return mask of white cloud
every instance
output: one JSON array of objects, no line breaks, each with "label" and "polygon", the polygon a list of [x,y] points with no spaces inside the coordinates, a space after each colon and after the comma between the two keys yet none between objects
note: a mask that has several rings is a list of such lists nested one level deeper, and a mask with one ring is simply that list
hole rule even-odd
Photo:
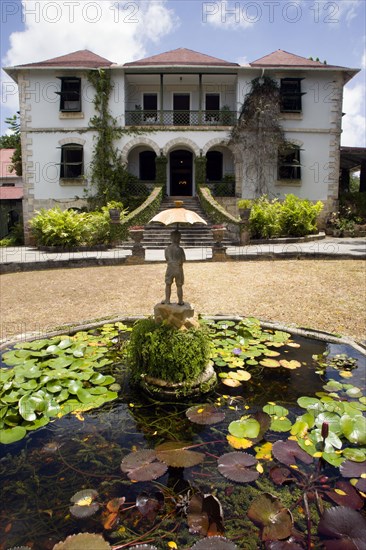
[{"label": "white cloud", "polygon": [[48,1],[22,0],[25,31],[12,33],[10,37],[10,47],[4,59],[4,64],[13,65],[43,60],[81,49],[88,49],[115,62],[122,63],[144,56],[148,41],[156,41],[174,29],[178,22],[172,10],[168,8],[166,0],[155,0],[151,2],[117,2],[110,0],[84,0],[74,1],[56,0]]},{"label": "white cloud", "polygon": [[366,51],[365,51],[362,56],[361,61],[361,67],[364,69],[366,69]]},{"label": "white cloud", "polygon": [[307,0],[300,0],[303,12],[307,12],[314,23],[324,23],[329,29],[337,28],[340,23],[345,22],[348,27],[350,27],[354,19],[359,16],[358,12],[363,6],[364,0],[339,0],[335,2],[329,2],[329,0],[318,0],[314,3]]},{"label": "white cloud", "polygon": [[356,84],[352,87],[344,87],[343,108],[345,115],[343,118],[342,125],[343,131],[341,139],[342,145],[347,146],[362,147],[366,147],[366,124],[365,101],[365,93],[366,89],[365,82]]},{"label": "white cloud", "polygon": [[240,65],[245,66],[243,65],[248,65],[250,63],[249,59],[245,56],[240,56],[242,57],[237,58],[236,62]]},{"label": "white cloud", "polygon": [[[10,47],[2,61],[4,66],[11,66],[45,60],[82,49],[88,49],[114,62],[121,63],[144,57],[146,53],[149,42],[155,43],[179,25],[179,20],[167,5],[167,0],[155,0],[147,2],[117,2],[113,0],[22,0],[24,31],[11,33],[9,41]],[[2,73],[1,93],[4,107],[10,113],[18,110],[18,97],[16,85],[6,74]]]}]

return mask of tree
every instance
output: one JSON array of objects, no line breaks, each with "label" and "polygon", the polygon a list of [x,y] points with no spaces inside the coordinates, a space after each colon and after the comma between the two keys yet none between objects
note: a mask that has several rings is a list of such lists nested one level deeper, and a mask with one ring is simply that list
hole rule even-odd
[{"label": "tree", "polygon": [[0,136],[0,149],[14,149],[16,146],[19,140],[18,136],[17,136],[13,134],[11,135],[6,135]]},{"label": "tree", "polygon": [[15,149],[11,159],[12,164],[10,170],[12,173],[14,170],[17,176],[22,176],[22,166],[21,143],[20,123],[19,116],[19,111],[11,117],[6,118],[5,121],[13,133],[10,135],[0,136],[0,148],[2,149],[6,148]]},{"label": "tree", "polygon": [[289,146],[285,139],[283,129],[279,123],[280,109],[280,90],[278,85],[271,77],[257,77],[252,81],[250,92],[246,95],[237,124],[232,130],[230,138],[230,144],[237,159],[247,166],[253,174],[254,192],[255,196],[260,196],[268,192],[268,167],[277,164],[278,152]]}]

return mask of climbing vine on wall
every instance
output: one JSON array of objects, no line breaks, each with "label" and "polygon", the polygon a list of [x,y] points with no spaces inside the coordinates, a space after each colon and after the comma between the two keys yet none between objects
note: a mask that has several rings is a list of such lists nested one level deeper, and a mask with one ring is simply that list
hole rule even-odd
[{"label": "climbing vine on wall", "polygon": [[90,128],[96,131],[95,143],[91,165],[91,181],[96,190],[96,194],[94,198],[97,203],[103,204],[115,198],[112,188],[112,183],[115,179],[115,167],[118,161],[118,152],[114,145],[115,140],[119,138],[122,134],[121,128],[119,127],[116,119],[110,114],[109,107],[109,100],[113,85],[110,76],[110,71],[103,69],[96,71],[90,71],[88,74],[88,79],[95,89],[96,93],[93,102],[97,114],[90,119]]},{"label": "climbing vine on wall", "polygon": [[254,183],[253,190],[255,197],[268,193],[269,174],[271,165],[274,166],[277,161],[278,152],[289,146],[285,139],[283,130],[279,122],[280,112],[280,89],[276,81],[269,77],[264,76],[253,80],[251,84],[251,89],[245,98],[237,124],[231,132],[230,143],[239,162],[243,162],[247,172],[243,175],[247,183],[252,179]]},{"label": "climbing vine on wall", "polygon": [[207,158],[202,156],[198,157],[196,157],[195,162],[195,175],[196,181],[200,184],[202,184],[206,182],[206,170]]},{"label": "climbing vine on wall", "polygon": [[97,114],[91,118],[89,127],[96,132],[95,143],[91,165],[91,181],[96,192],[94,196],[89,198],[90,205],[95,208],[105,205],[111,201],[122,201],[127,207],[130,195],[147,196],[146,186],[140,183],[138,178],[128,172],[122,160],[120,152],[114,143],[124,134],[134,136],[147,133],[147,129],[141,129],[135,126],[131,127],[120,126],[117,119],[112,116],[109,109],[109,101],[113,86],[110,71],[105,69],[88,72],[88,80],[93,86],[96,92],[93,102]]}]

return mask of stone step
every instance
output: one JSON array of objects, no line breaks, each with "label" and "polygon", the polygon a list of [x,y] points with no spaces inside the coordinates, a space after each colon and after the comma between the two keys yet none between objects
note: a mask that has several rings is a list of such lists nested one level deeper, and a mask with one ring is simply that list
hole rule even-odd
[{"label": "stone step", "polygon": [[[180,197],[164,197],[160,206],[159,212],[176,207],[175,202],[177,200],[183,201],[182,207],[195,212],[207,221],[207,225],[203,224],[179,224],[179,230],[181,234],[181,246],[184,247],[196,248],[213,246],[212,225],[201,206],[197,197]],[[144,237],[141,244],[146,248],[151,249],[165,249],[171,242],[171,232],[177,228],[176,223],[168,226],[157,222],[150,223],[144,226]],[[230,238],[225,238],[222,245],[226,246],[232,244]],[[127,243],[123,243],[121,247],[131,247],[130,241]]]}]

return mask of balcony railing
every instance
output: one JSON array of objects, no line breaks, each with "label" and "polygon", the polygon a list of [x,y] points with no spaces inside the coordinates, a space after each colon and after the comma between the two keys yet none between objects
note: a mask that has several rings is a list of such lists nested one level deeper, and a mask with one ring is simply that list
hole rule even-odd
[{"label": "balcony railing", "polygon": [[125,112],[126,120],[126,126],[144,126],[148,125],[157,126],[230,126],[236,123],[237,113],[229,110],[213,111],[172,110],[156,111],[134,110]]}]

